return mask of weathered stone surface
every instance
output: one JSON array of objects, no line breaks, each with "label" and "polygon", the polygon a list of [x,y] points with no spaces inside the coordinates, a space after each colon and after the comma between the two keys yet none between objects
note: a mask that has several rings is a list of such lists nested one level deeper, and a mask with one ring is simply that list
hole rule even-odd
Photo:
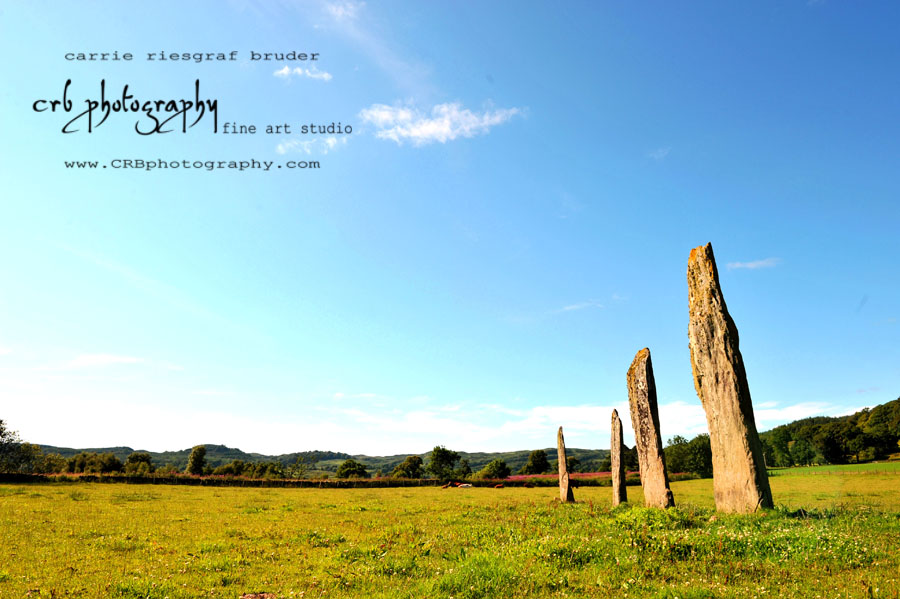
[{"label": "weathered stone surface", "polygon": [[715,498],[717,509],[728,512],[751,512],[760,507],[773,507],[773,502],[753,412],[751,398],[739,345],[738,331],[727,309],[720,287],[716,264],[711,244],[693,249],[690,254],[687,273],[689,296],[689,334],[691,361],[696,391],[706,412],[712,452]]},{"label": "weathered stone surface", "polygon": [[569,503],[574,502],[574,494],[570,486],[569,475],[567,468],[567,460],[562,427],[559,427],[558,434],[558,451],[559,479],[560,501]]},{"label": "weathered stone surface", "polygon": [[627,373],[627,381],[631,418],[634,430],[640,470],[640,476],[645,498],[645,505],[649,507],[674,507],[674,499],[669,486],[660,432],[655,384],[649,348],[644,348],[637,353]]},{"label": "weathered stone surface", "polygon": [[612,488],[612,504],[614,507],[622,503],[627,502],[627,494],[625,480],[626,474],[623,457],[623,430],[621,421],[616,410],[612,410],[611,435],[611,466]]}]

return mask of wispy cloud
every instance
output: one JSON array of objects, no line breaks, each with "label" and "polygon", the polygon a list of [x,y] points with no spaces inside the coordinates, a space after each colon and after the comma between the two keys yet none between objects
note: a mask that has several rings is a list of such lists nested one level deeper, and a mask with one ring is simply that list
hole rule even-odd
[{"label": "wispy cloud", "polygon": [[804,418],[815,416],[835,416],[842,415],[845,409],[839,405],[823,402],[803,402],[795,404],[780,406],[780,404],[774,404],[781,407],[763,407],[761,403],[759,408],[753,410],[759,430],[767,430],[776,426]]},{"label": "wispy cloud", "polygon": [[281,69],[275,71],[272,75],[289,81],[293,77],[304,77],[316,80],[329,81],[334,77],[329,73],[324,71],[319,71],[316,67],[308,68],[296,67],[292,68],[286,65]]},{"label": "wispy cloud", "polygon": [[376,134],[378,138],[392,140],[401,146],[404,141],[408,141],[417,147],[436,142],[445,143],[461,137],[468,138],[488,133],[491,128],[506,122],[514,116],[522,114],[522,109],[513,108],[473,112],[456,102],[435,105],[427,114],[412,108],[375,104],[361,111],[359,115],[364,122],[374,125],[377,129]]},{"label": "wispy cloud", "polygon": [[671,151],[671,147],[659,147],[647,153],[648,157],[658,161],[665,159]]},{"label": "wispy cloud", "polygon": [[12,354],[12,350],[10,348],[6,347],[0,346],[0,356],[10,355]]},{"label": "wispy cloud", "polygon": [[276,147],[276,152],[281,155],[291,152],[297,152],[309,155],[316,154],[320,154],[324,155],[337,149],[340,145],[344,145],[347,141],[346,137],[339,138],[333,136],[322,138],[315,138],[308,140],[292,139],[281,142]]},{"label": "wispy cloud", "polygon": [[760,260],[745,262],[731,262],[727,264],[727,269],[731,270],[736,269],[752,269],[771,268],[777,266],[781,261],[781,259],[772,257]]},{"label": "wispy cloud", "polygon": [[586,301],[565,306],[558,310],[558,312],[566,312],[582,310],[592,308],[596,308],[601,309],[605,306],[599,302],[595,301]]},{"label": "wispy cloud", "polygon": [[356,20],[361,9],[365,6],[365,2],[342,1],[344,2],[331,2],[325,4],[325,11],[338,21],[343,21]]},{"label": "wispy cloud", "polygon": [[111,354],[82,354],[67,363],[65,367],[75,369],[104,367],[125,364],[136,364],[143,363],[144,359],[139,357]]},{"label": "wispy cloud", "polygon": [[221,324],[227,322],[193,300],[179,289],[169,284],[147,276],[132,268],[98,253],[62,245],[54,245],[59,249],[77,257],[86,262],[118,276],[134,288],[180,309],[208,319],[212,319]]},{"label": "wispy cloud", "polygon": [[432,68],[401,55],[394,44],[388,42],[383,27],[374,26],[364,2],[343,1],[325,2],[322,12],[325,19],[324,26],[358,47],[359,54],[370,61],[395,83],[405,97],[427,97],[434,93],[434,87],[427,81]]},{"label": "wispy cloud", "polygon": [[584,211],[586,204],[570,193],[566,191],[560,191],[559,198],[557,204],[557,212],[556,217],[560,219],[567,219]]}]

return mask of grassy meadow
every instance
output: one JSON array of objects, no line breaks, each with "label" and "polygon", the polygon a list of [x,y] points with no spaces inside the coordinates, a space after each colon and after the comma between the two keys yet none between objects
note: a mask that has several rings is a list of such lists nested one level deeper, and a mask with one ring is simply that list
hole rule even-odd
[{"label": "grassy meadow", "polygon": [[636,597],[640,598],[771,597],[897,597],[900,592],[900,470],[849,468],[821,472],[781,471],[770,479],[778,509],[747,516],[728,516],[714,513],[711,479],[673,482],[677,508],[668,511],[642,509],[640,487],[627,487],[632,505],[609,510],[610,487],[576,488],[577,505],[559,505],[554,488],[516,488],[276,489],[73,483],[0,485],[0,597],[117,597],[130,598],[231,597],[264,592],[274,597]]}]

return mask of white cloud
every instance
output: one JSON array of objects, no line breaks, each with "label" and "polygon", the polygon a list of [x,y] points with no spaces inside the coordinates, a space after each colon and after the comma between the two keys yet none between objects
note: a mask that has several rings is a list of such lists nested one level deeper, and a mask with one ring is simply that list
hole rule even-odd
[{"label": "white cloud", "polygon": [[381,104],[376,104],[360,112],[360,116],[370,123],[380,128],[386,128],[391,126],[397,122],[408,122],[414,120],[415,114],[411,109],[398,107],[393,107]]},{"label": "white cloud", "polygon": [[661,147],[651,151],[646,156],[655,160],[660,161],[667,157],[671,150],[671,147]]},{"label": "white cloud", "polygon": [[557,311],[562,312],[576,311],[591,308],[597,308],[601,309],[605,306],[599,302],[595,301],[585,301],[587,302],[582,302],[565,306]]},{"label": "white cloud", "polygon": [[[465,451],[503,451],[554,447],[557,427],[563,426],[569,446],[583,448],[609,448],[610,411],[617,408],[625,429],[626,444],[634,445],[628,402],[529,406],[526,399],[517,397],[497,403],[447,401],[420,397],[395,398],[370,393],[335,393],[336,402],[321,401],[328,397],[298,397],[296,407],[271,412],[262,407],[278,399],[263,396],[259,403],[235,402],[224,408],[222,398],[232,395],[224,385],[178,390],[176,379],[160,388],[135,384],[135,379],[89,378],[82,372],[70,372],[66,377],[31,367],[14,369],[0,367],[0,397],[16,397],[4,417],[28,441],[75,447],[127,445],[157,451],[187,448],[200,443],[221,443],[247,451],[276,454],[315,449],[382,455],[425,452],[438,445]],[[666,402],[659,404],[661,434],[664,441],[678,434],[689,438],[706,431],[706,418],[698,399]],[[771,402],[759,402],[755,414],[759,431],[812,415],[840,415],[849,411],[834,404],[808,402],[780,407]],[[140,419],[128,417],[138,412]],[[247,434],[263,430],[266,434]],[[46,413],[57,415],[47,420]]]},{"label": "white cloud", "polygon": [[436,142],[445,143],[461,137],[468,138],[487,133],[491,128],[507,121],[516,115],[522,114],[522,110],[518,108],[487,110],[477,113],[463,107],[459,102],[435,105],[427,115],[415,109],[400,107],[394,107],[382,104],[375,104],[361,111],[359,115],[362,120],[377,127],[376,136],[382,139],[391,139],[399,145],[408,140],[416,147]]},{"label": "white cloud", "polygon": [[[803,402],[782,407],[773,407],[753,410],[758,430],[762,431],[767,430],[776,426],[812,416],[840,416],[846,408],[823,402]],[[771,404],[759,404],[761,406]]]},{"label": "white cloud", "polygon": [[326,11],[334,18],[339,21],[354,20],[356,19],[361,8],[365,6],[365,2],[359,2],[346,1],[342,2],[330,2],[325,5]]},{"label": "white cloud", "polygon": [[138,357],[110,354],[83,354],[78,356],[66,364],[67,368],[77,369],[82,368],[88,368],[103,367],[124,364],[134,364],[143,363],[144,359]]},{"label": "white cloud", "polygon": [[321,10],[327,21],[322,25],[356,46],[357,54],[376,66],[399,87],[404,97],[415,97],[419,98],[432,96],[436,91],[433,85],[428,82],[432,67],[403,56],[395,47],[394,43],[388,40],[397,39],[382,27],[373,26],[372,19],[365,14],[365,3],[348,1],[327,2]]},{"label": "white cloud", "polygon": [[10,355],[13,353],[11,348],[0,346],[0,356],[3,356]]},{"label": "white cloud", "polygon": [[293,69],[286,65],[281,69],[277,70],[272,74],[275,76],[283,79],[290,80],[292,76],[310,78],[315,80],[330,81],[333,77],[330,73],[323,71],[319,71],[315,66],[308,68],[294,67]]},{"label": "white cloud", "polygon": [[291,152],[303,153],[308,155],[317,154],[325,155],[332,151],[336,150],[339,146],[347,143],[347,138],[343,137],[339,138],[333,136],[324,138],[314,138],[310,140],[291,139],[279,143],[276,147],[276,152],[281,155]]},{"label": "white cloud", "polygon": [[772,268],[781,262],[780,258],[775,258],[775,257],[746,262],[731,262],[726,265],[729,270],[738,269],[749,269]]}]

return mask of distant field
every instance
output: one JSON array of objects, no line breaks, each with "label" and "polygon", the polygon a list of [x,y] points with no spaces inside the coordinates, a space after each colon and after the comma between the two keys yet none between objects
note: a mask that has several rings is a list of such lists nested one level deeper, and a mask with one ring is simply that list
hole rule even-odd
[{"label": "distant field", "polygon": [[[376,489],[263,489],[73,483],[63,484],[0,485],[0,597],[240,597],[242,593],[269,592],[278,597],[640,597],[899,597],[900,583],[900,470],[857,471],[854,466],[801,476],[772,476],[771,483],[779,509],[751,516],[724,516],[712,512],[711,479],[672,483],[678,509],[664,511],[630,507],[609,510],[609,487],[576,488],[577,505],[558,505],[554,488],[458,489],[418,488]],[[627,487],[632,504],[641,502],[640,487]]]},{"label": "distant field", "polygon": [[800,475],[826,473],[845,473],[843,474],[856,473],[889,472],[900,472],[900,460],[887,462],[877,462],[843,465],[831,465],[787,468],[770,470],[770,475],[778,476],[783,475]]}]

